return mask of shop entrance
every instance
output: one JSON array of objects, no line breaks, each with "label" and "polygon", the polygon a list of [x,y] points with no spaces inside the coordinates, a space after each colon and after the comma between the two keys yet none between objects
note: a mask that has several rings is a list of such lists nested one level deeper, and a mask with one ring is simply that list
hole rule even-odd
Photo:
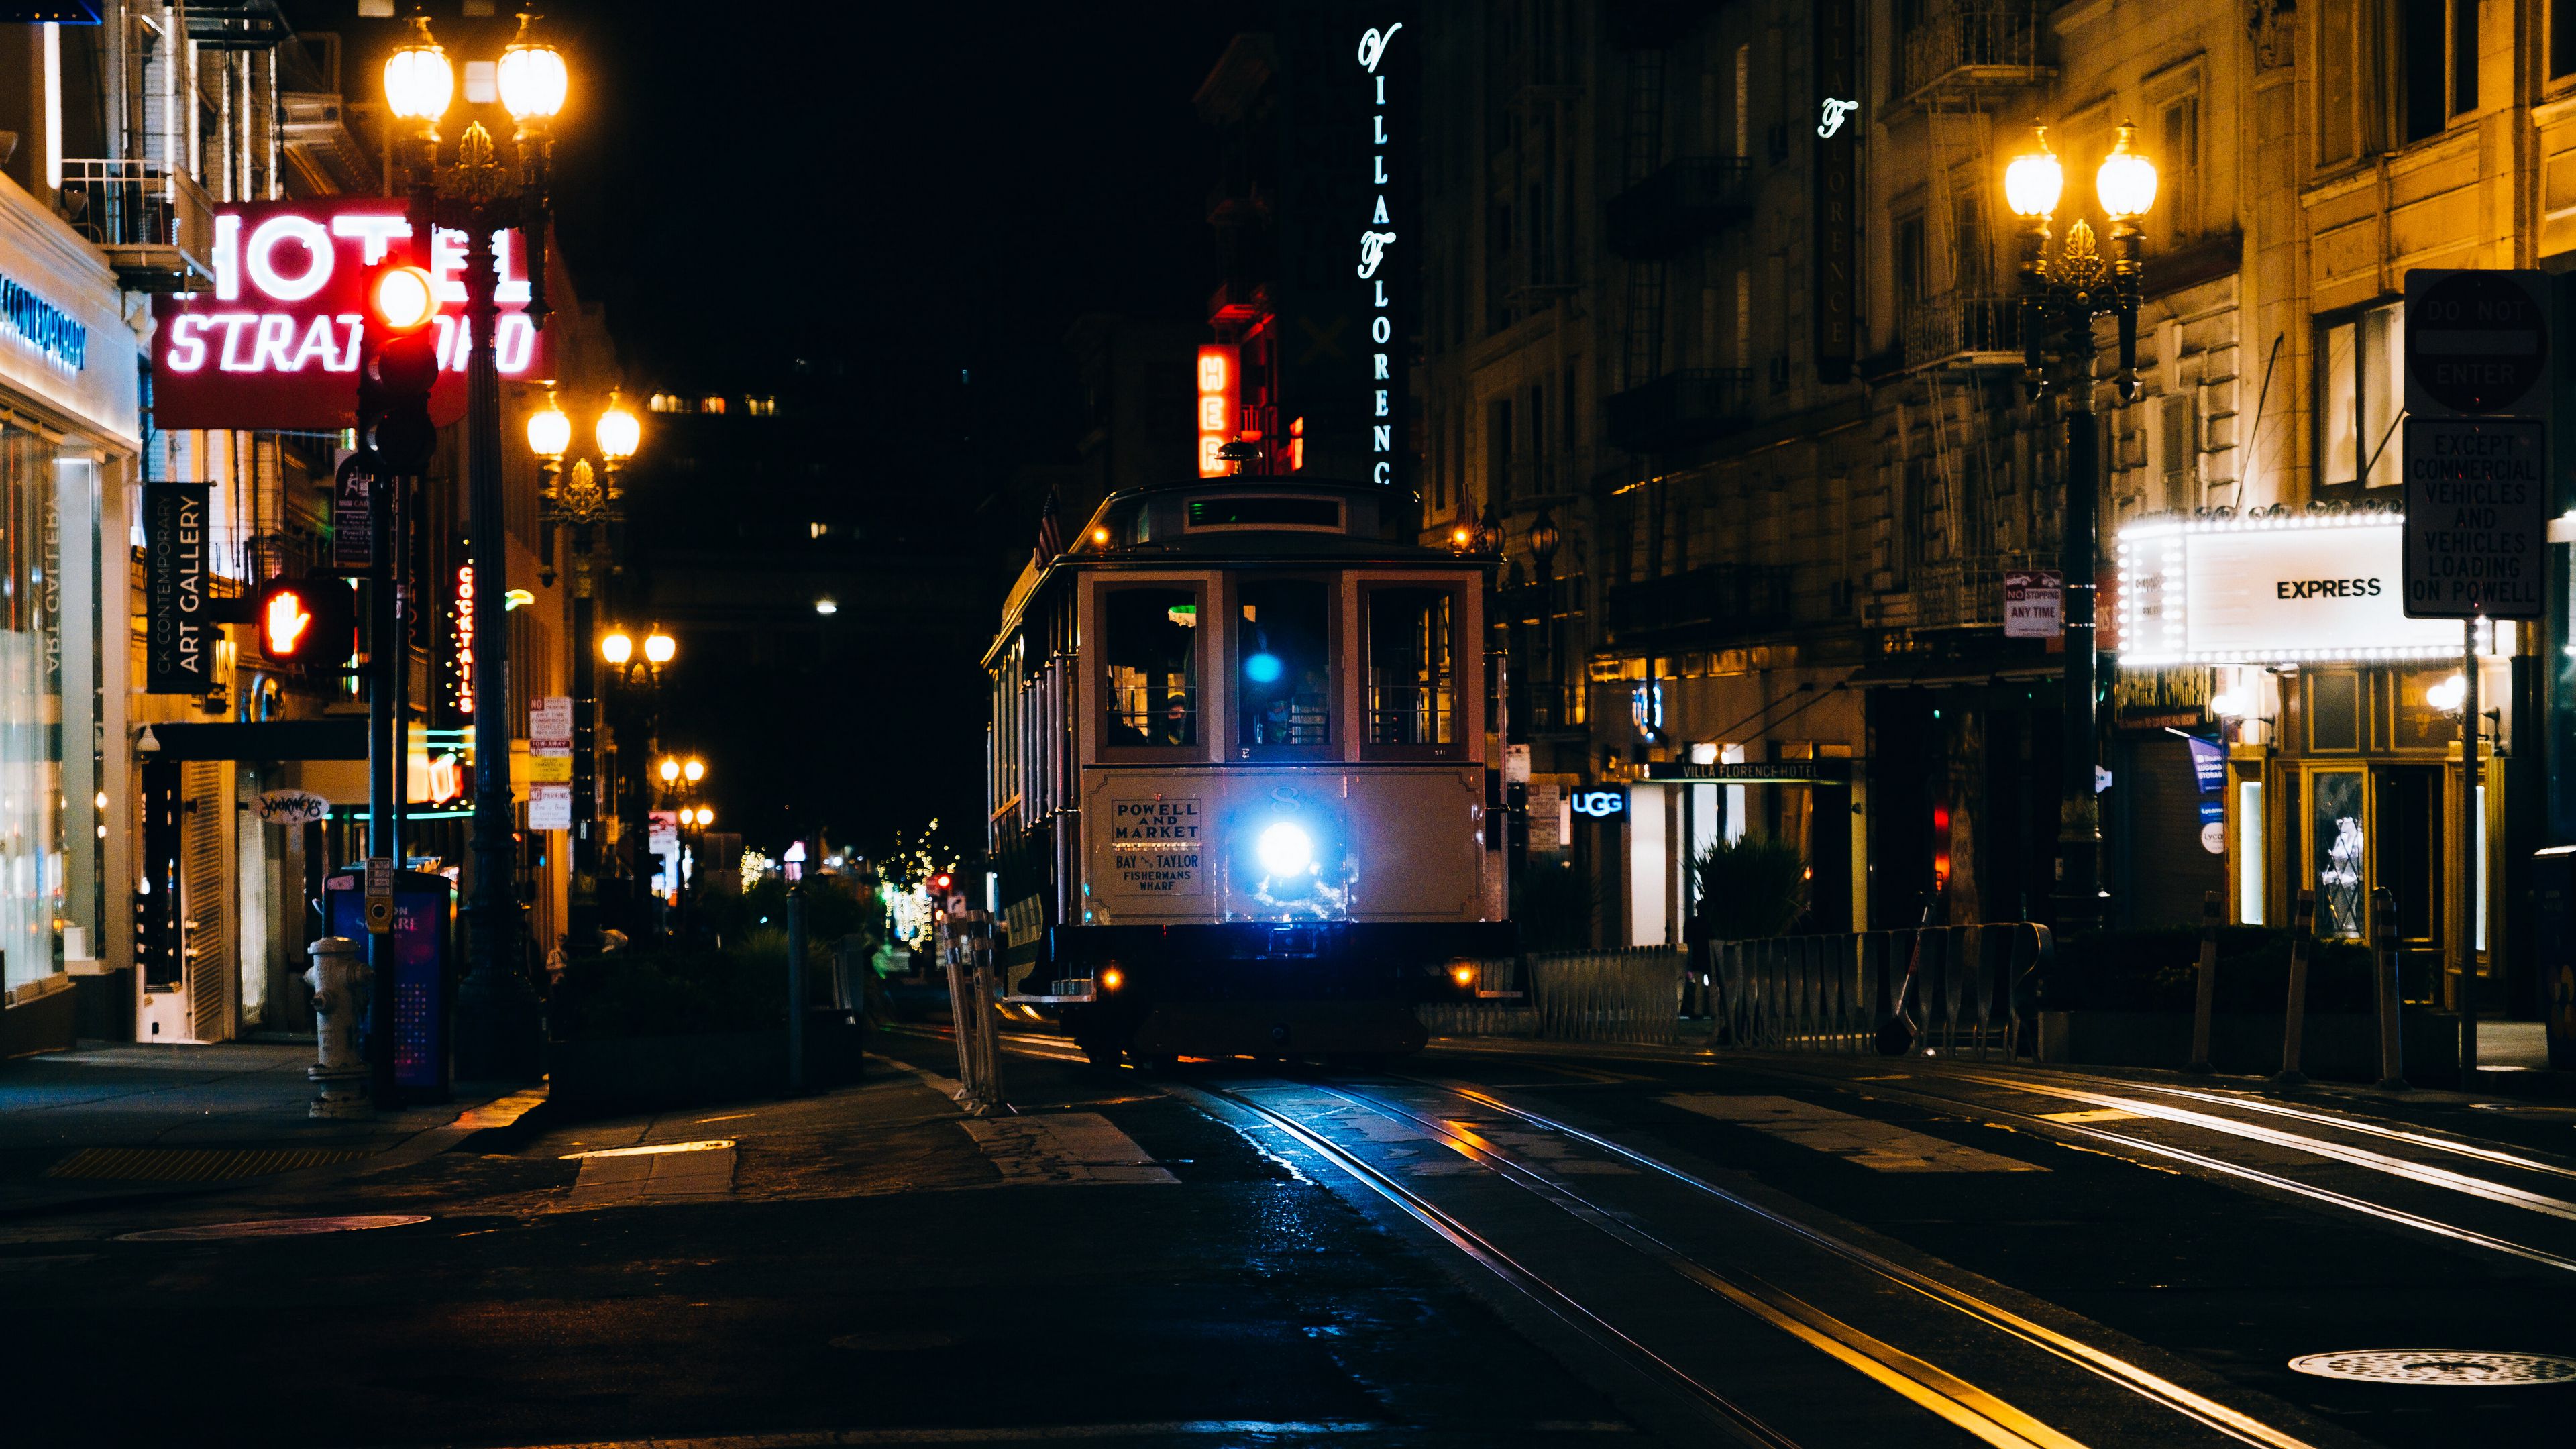
[{"label": "shop entrance", "polygon": [[2401,962],[2401,989],[2408,1002],[2432,1002],[2440,997],[2447,942],[2446,871],[2451,814],[2446,805],[2446,767],[2433,764],[2311,765],[2300,773],[2299,885],[2316,892],[2316,932],[2325,938],[2364,941],[2370,936],[2370,893],[2385,886],[2394,897]]}]

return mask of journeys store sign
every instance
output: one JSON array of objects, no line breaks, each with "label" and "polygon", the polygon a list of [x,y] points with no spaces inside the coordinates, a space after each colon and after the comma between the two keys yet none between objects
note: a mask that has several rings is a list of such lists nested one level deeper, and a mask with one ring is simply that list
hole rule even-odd
[{"label": "journeys store sign", "polygon": [[[160,428],[264,428],[336,430],[352,424],[369,285],[384,267],[409,262],[411,226],[398,200],[357,197],[310,201],[246,203],[219,205],[213,222],[212,291],[155,298],[153,414]],[[440,377],[431,395],[431,415],[442,424],[461,418],[472,339],[463,317],[467,239],[461,231],[437,229],[426,265],[436,282],[442,311],[435,323]],[[544,375],[545,360],[534,320],[524,313],[530,297],[522,240],[507,229],[493,233],[499,319],[495,360],[504,379]]]},{"label": "journeys store sign", "polygon": [[2461,645],[2456,621],[2408,618],[2404,611],[2401,515],[2381,512],[2146,521],[2121,530],[2118,543],[2118,652],[2123,667],[2456,658]]},{"label": "journeys store sign", "polygon": [[1421,234],[1414,222],[1414,120],[1419,32],[1411,3],[1300,0],[1282,8],[1279,68],[1282,193],[1278,216],[1277,402],[1283,417],[1302,420],[1299,453],[1308,471],[1409,488],[1415,467],[1407,378]]}]

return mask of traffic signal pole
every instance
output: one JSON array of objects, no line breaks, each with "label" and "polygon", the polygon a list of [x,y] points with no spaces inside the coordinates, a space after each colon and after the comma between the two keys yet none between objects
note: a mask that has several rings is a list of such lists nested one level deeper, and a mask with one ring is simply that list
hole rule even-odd
[{"label": "traffic signal pole", "polygon": [[[399,557],[393,541],[395,486],[379,458],[369,483],[370,557],[367,594],[367,675],[369,782],[368,856],[400,861],[399,833],[402,797],[399,691],[403,666],[394,596]],[[371,1096],[380,1111],[395,1106],[395,1063],[394,936],[370,931],[365,944],[371,980],[367,1033]]]}]

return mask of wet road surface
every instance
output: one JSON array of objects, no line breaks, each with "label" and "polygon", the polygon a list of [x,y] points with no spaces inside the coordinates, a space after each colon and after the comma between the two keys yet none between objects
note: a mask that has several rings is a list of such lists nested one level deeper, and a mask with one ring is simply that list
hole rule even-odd
[{"label": "wet road surface", "polygon": [[[2576,1409],[2576,1384],[2460,1383],[2508,1370],[2432,1358],[2445,1349],[2576,1355],[2576,1111],[2442,1100],[2414,1106],[1952,1063],[1447,1043],[1382,1074],[1197,1066],[1169,1075],[1089,1068],[1053,1038],[1005,1037],[1010,1114],[969,1121],[941,1094],[954,1054],[935,1033],[887,1033],[873,1079],[832,1095],[489,1134],[414,1165],[322,1190],[246,1187],[195,1199],[0,1220],[0,1298],[17,1330],[0,1364],[16,1442],[363,1445],[982,1443],[1528,1445],[1653,1443],[2333,1446],[2553,1442]],[[393,1224],[324,1234],[173,1237],[171,1229],[358,1214]],[[2397,1384],[2293,1373],[2293,1357],[2400,1349]]]}]

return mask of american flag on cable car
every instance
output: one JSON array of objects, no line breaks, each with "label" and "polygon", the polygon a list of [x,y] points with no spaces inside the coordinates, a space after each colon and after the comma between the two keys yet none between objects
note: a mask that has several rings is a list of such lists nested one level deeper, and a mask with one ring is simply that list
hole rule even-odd
[{"label": "american flag on cable car", "polygon": [[1060,495],[1056,487],[1051,484],[1042,506],[1033,560],[1037,567],[1043,568],[1063,550]]}]

